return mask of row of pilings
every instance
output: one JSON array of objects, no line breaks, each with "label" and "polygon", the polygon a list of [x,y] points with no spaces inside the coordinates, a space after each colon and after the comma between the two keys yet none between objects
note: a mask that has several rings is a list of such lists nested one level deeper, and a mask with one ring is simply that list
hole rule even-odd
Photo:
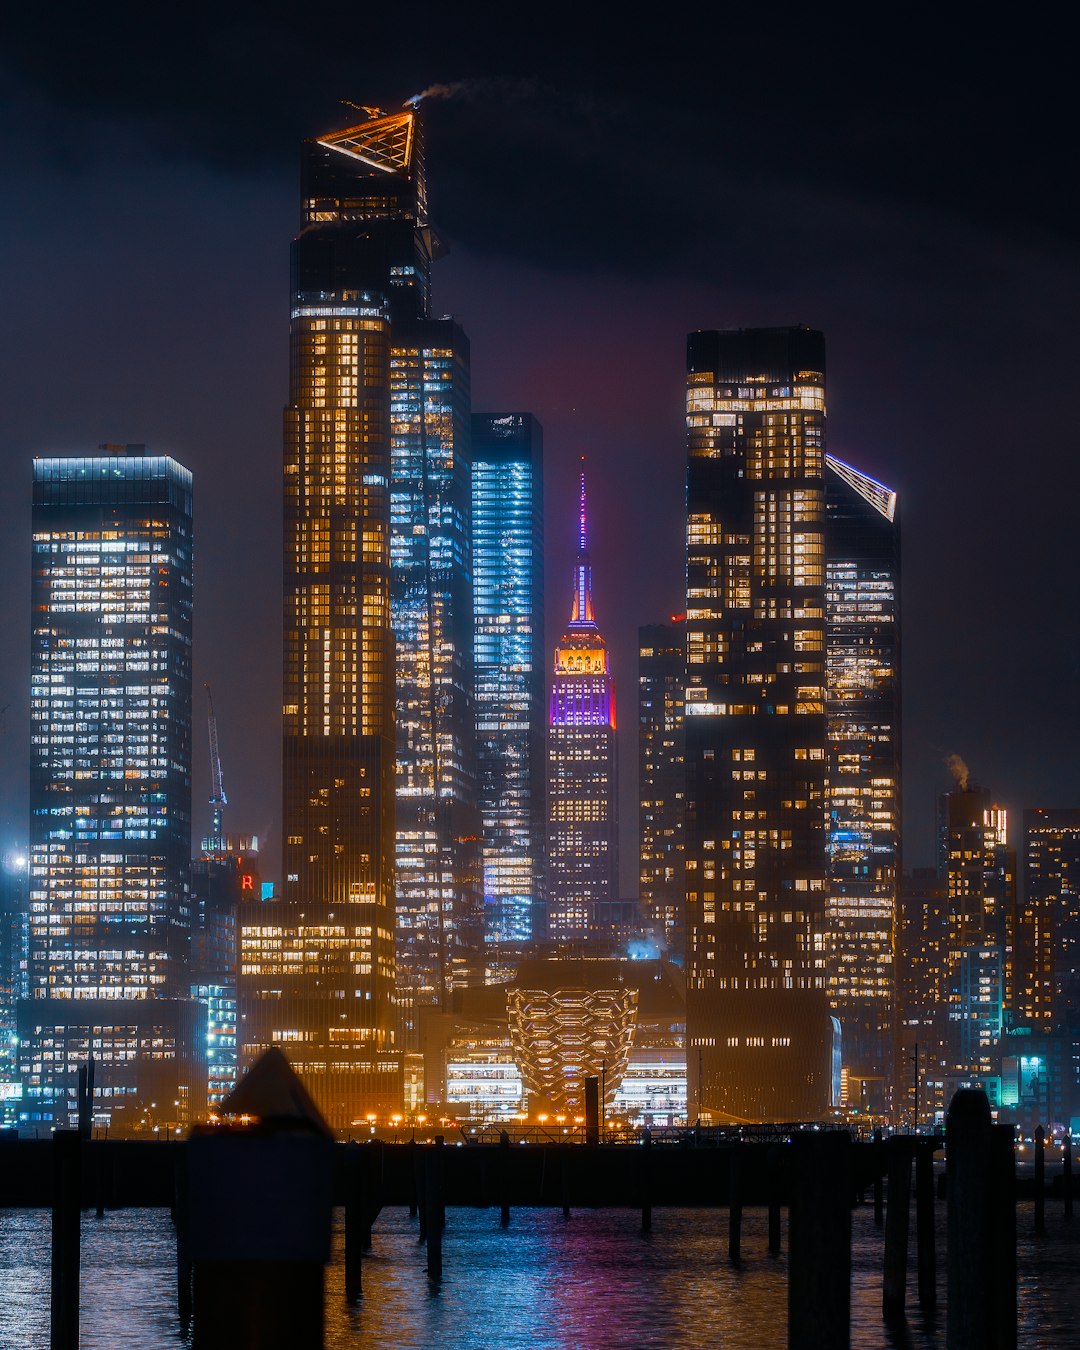
[{"label": "row of pilings", "polygon": [[[1013,1129],[992,1123],[984,1093],[958,1092],[950,1108],[946,1137],[898,1136],[858,1145],[844,1131],[801,1131],[790,1142],[689,1149],[656,1146],[646,1133],[639,1145],[513,1145],[505,1134],[496,1146],[448,1147],[441,1136],[429,1145],[335,1144],[317,1132],[289,1129],[215,1129],[195,1133],[188,1143],[149,1147],[139,1160],[140,1176],[151,1177],[148,1158],[168,1160],[169,1202],[176,1224],[178,1315],[196,1350],[217,1350],[242,1344],[305,1350],[323,1346],[323,1270],[329,1258],[332,1206],[344,1204],[345,1298],[355,1302],[363,1295],[363,1265],[382,1207],[405,1204],[418,1223],[430,1286],[437,1291],[444,1270],[444,1232],[447,1204],[496,1207],[504,1227],[517,1206],[556,1205],[568,1219],[575,1207],[639,1207],[643,1232],[652,1229],[655,1206],[696,1204],[728,1207],[728,1260],[741,1263],[743,1209],[767,1207],[770,1255],[780,1252],[782,1208],[789,1213],[788,1344],[791,1350],[841,1350],[850,1345],[851,1206],[873,1188],[875,1217],[883,1225],[882,1312],[886,1323],[903,1322],[909,1299],[908,1249],[914,1180],[916,1269],[913,1292],[927,1313],[937,1306],[939,1259],[935,1246],[934,1151],[947,1148],[946,1344],[949,1350],[1011,1350],[1016,1344],[1016,1186]],[[139,1198],[127,1192],[116,1162],[128,1144],[88,1142],[74,1132],[60,1131],[46,1145],[53,1163],[52,1350],[76,1350],[78,1343],[81,1208],[89,1207],[100,1217],[115,1204],[162,1204],[160,1162]],[[1045,1223],[1044,1140],[1037,1140],[1035,1228]],[[1065,1213],[1073,1209],[1070,1140],[1061,1167]],[[14,1160],[13,1146],[4,1144],[0,1159]]]}]

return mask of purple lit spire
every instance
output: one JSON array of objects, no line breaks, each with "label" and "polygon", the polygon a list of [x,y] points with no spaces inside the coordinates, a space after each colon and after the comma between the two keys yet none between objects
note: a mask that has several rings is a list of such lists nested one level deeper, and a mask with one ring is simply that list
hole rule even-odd
[{"label": "purple lit spire", "polygon": [[587,518],[584,455],[581,459],[579,513],[579,547],[575,570],[574,598],[571,619],[571,626],[588,624],[595,625],[595,618],[592,600],[592,571],[587,549]]}]

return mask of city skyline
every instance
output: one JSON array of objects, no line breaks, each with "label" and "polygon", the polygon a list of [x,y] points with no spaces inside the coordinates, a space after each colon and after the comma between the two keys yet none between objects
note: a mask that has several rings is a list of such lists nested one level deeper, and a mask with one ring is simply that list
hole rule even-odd
[{"label": "city skyline", "polygon": [[[454,249],[436,283],[436,312],[458,312],[472,339],[475,407],[530,407],[547,430],[549,576],[557,579],[572,555],[572,538],[556,513],[582,449],[619,490],[595,512],[595,552],[608,568],[597,584],[618,668],[633,670],[637,628],[679,610],[679,490],[668,470],[682,456],[678,413],[683,335],[697,326],[807,321],[827,332],[834,374],[829,446],[842,459],[895,486],[906,502],[906,854],[911,865],[932,862],[934,797],[947,782],[941,760],[959,751],[1010,808],[1069,806],[1077,792],[1061,749],[1076,733],[1074,702],[1060,695],[1079,668],[1076,635],[1063,616],[1077,581],[1064,507],[1073,487],[1067,393],[1077,270],[1057,193],[1071,190],[1040,168],[1049,146],[1019,154],[1013,118],[990,88],[1001,53],[951,71],[992,135],[969,136],[931,79],[936,116],[904,102],[900,72],[937,69],[938,52],[920,53],[912,35],[875,67],[879,101],[854,56],[858,40],[825,27],[806,38],[797,86],[841,64],[846,97],[828,93],[808,116],[818,140],[812,156],[778,137],[775,117],[738,109],[737,94],[694,79],[702,58],[690,52],[679,75],[646,68],[628,38],[605,35],[603,68],[589,69],[574,51],[552,60],[543,84],[527,81],[552,40],[509,60],[506,30],[434,47],[396,56],[379,19],[359,67],[347,71],[313,33],[303,37],[310,66],[272,113],[259,81],[271,79],[275,60],[245,64],[242,106],[185,75],[184,87],[156,99],[142,82],[153,65],[137,33],[113,34],[115,53],[81,35],[82,51],[134,72],[133,80],[63,87],[64,43],[57,44],[55,74],[32,65],[16,33],[4,59],[19,68],[2,131],[29,189],[9,219],[12,304],[3,331],[15,394],[0,444],[7,479],[25,482],[31,454],[81,450],[106,439],[143,440],[186,461],[207,486],[195,589],[201,600],[194,680],[214,684],[236,821],[260,835],[276,833],[276,758],[258,731],[278,704],[274,689],[245,690],[245,672],[274,668],[276,488],[270,469],[286,355],[279,323],[284,266],[279,241],[293,226],[296,141],[338,121],[334,99],[370,89],[389,106],[443,76],[489,77],[469,96],[427,104],[433,154],[432,199]],[[5,848],[23,832],[28,667],[17,659],[2,678]],[[697,206],[681,188],[668,209],[642,205],[632,166],[674,125],[707,190]],[[746,195],[744,159],[700,150],[717,99],[736,115],[750,154],[778,148],[763,197]],[[17,526],[26,516],[12,493],[1,583],[5,613],[18,613],[29,573]],[[623,892],[632,893],[635,804],[633,726],[623,719]],[[991,139],[1025,185],[1006,204],[989,194]],[[1023,550],[998,550],[995,540],[1010,511],[1041,526]],[[205,326],[200,280],[211,274],[234,279],[213,326]],[[247,142],[242,164],[222,150],[222,128],[241,134],[256,115],[270,124]],[[1021,614],[1042,636],[1036,658],[1021,629],[1000,634],[999,614]],[[856,93],[873,113],[855,129],[833,115]],[[522,191],[575,165],[565,196]],[[55,342],[66,373],[66,399],[47,396]],[[626,226],[615,240],[598,228],[605,194]],[[658,523],[648,566],[638,545],[650,511]],[[492,158],[512,169],[511,192],[495,194]],[[71,197],[79,200],[79,245],[66,251]],[[512,344],[498,341],[523,309],[532,319]],[[276,19],[249,35],[265,57]],[[560,621],[561,598],[549,585],[548,630]],[[80,119],[78,148],[61,131],[68,117]],[[538,147],[527,176],[516,143]],[[1051,479],[1062,488],[1047,505],[1037,484]],[[1029,470],[1011,475],[1019,437]],[[964,181],[942,169],[963,154]],[[194,774],[203,782],[205,748],[198,742]],[[590,137],[573,139],[591,107]],[[791,37],[780,53],[796,69]]]}]

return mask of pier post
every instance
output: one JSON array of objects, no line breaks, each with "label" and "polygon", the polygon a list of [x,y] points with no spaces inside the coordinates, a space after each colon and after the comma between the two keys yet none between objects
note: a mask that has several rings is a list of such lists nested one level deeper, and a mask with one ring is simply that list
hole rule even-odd
[{"label": "pier post", "polygon": [[510,1154],[510,1139],[507,1131],[500,1131],[499,1173],[500,1219],[502,1228],[508,1227],[510,1220],[509,1189]]},{"label": "pier post", "polygon": [[1073,1144],[1071,1132],[1066,1132],[1064,1139],[1064,1149],[1062,1161],[1062,1173],[1064,1204],[1064,1216],[1070,1219],[1073,1215],[1072,1150]]},{"label": "pier post", "polygon": [[364,1202],[360,1163],[360,1145],[351,1141],[344,1149],[345,1227],[344,1237],[345,1291],[346,1302],[352,1304],[362,1296],[362,1276],[363,1224],[362,1207]]},{"label": "pier post", "polygon": [[933,1167],[934,1153],[932,1140],[919,1140],[916,1145],[916,1223],[918,1298],[920,1307],[925,1311],[932,1311],[936,1305],[936,1249],[934,1215],[934,1190]]},{"label": "pier post", "polygon": [[1015,1160],[1014,1126],[1010,1124],[997,1124],[992,1127],[989,1188],[991,1211],[991,1277],[987,1298],[991,1306],[991,1333],[987,1350],[1016,1350],[1018,1329],[1017,1316],[1016,1215]]},{"label": "pier post", "polygon": [[992,1343],[993,1302],[988,1295],[993,1277],[991,1229],[993,1214],[989,1184],[992,1147],[992,1127],[988,1099],[982,1089],[958,1089],[949,1106],[946,1121],[947,1176],[947,1350],[983,1350]]},{"label": "pier post", "polygon": [[643,1232],[650,1232],[652,1227],[652,1181],[651,1170],[652,1166],[651,1153],[652,1140],[650,1131],[647,1127],[643,1133],[641,1162],[640,1166],[642,1195],[641,1206],[641,1223]]},{"label": "pier post", "polygon": [[1035,1147],[1034,1180],[1034,1225],[1036,1233],[1041,1234],[1045,1232],[1045,1141],[1046,1133],[1044,1127],[1040,1125],[1036,1128],[1034,1137]]},{"label": "pier post", "polygon": [[80,1289],[81,1169],[82,1139],[79,1130],[57,1129],[53,1135],[52,1151],[53,1157],[51,1308],[50,1333],[50,1350],[78,1350],[79,1340]]},{"label": "pier post", "polygon": [[742,1184],[742,1156],[740,1142],[733,1141],[729,1151],[729,1185],[728,1190],[729,1214],[728,1259],[731,1264],[738,1266],[741,1262]]},{"label": "pier post", "polygon": [[770,1145],[767,1152],[768,1222],[768,1250],[770,1255],[779,1255],[781,1248],[780,1163],[779,1149],[774,1145]]},{"label": "pier post", "polygon": [[850,1200],[850,1137],[846,1132],[798,1133],[793,1144],[789,1245],[788,1350],[850,1350],[851,1219]]},{"label": "pier post", "polygon": [[421,1166],[416,1142],[413,1138],[409,1144],[410,1174],[412,1178],[412,1187],[408,1213],[410,1219],[418,1217],[419,1205]]},{"label": "pier post", "polygon": [[894,1136],[889,1139],[886,1149],[888,1164],[888,1205],[886,1213],[882,1309],[885,1320],[902,1320],[905,1312],[912,1159],[911,1141],[907,1137]]},{"label": "pier post", "polygon": [[192,1286],[193,1272],[190,1251],[190,1211],[187,1145],[177,1145],[174,1166],[174,1201],[176,1248],[177,1308],[182,1330],[186,1332],[190,1324],[192,1313]]},{"label": "pier post", "polygon": [[874,1223],[880,1227],[884,1220],[883,1167],[883,1135],[880,1127],[875,1127],[873,1134],[874,1181],[873,1185],[874,1207]]},{"label": "pier post", "polygon": [[560,1173],[562,1204],[562,1211],[564,1220],[569,1220],[571,1212],[569,1189],[570,1145],[564,1143],[560,1147]]},{"label": "pier post", "polygon": [[443,1236],[442,1173],[444,1136],[436,1135],[433,1148],[428,1148],[426,1162],[427,1259],[427,1273],[432,1280],[442,1279],[442,1240]]}]

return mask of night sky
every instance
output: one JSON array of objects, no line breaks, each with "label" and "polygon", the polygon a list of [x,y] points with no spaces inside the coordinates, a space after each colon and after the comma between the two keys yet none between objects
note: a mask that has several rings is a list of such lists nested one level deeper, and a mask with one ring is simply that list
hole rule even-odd
[{"label": "night sky", "polygon": [[275,876],[279,806],[281,410],[286,397],[289,241],[297,225],[300,140],[347,123],[339,99],[392,107],[434,83],[451,91],[425,103],[432,216],[452,251],[435,269],[435,312],[458,316],[471,337],[475,410],[533,410],[545,426],[549,651],[569,609],[577,457],[588,455],[597,615],[613,646],[620,703],[624,894],[636,893],[636,627],[682,609],[684,335],[693,328],[808,323],[828,338],[828,449],[899,490],[903,520],[905,863],[932,862],[934,795],[950,782],[944,759],[957,752],[1007,806],[1080,804],[1078,678],[1078,254],[1075,81],[1070,47],[1045,24],[992,26],[988,12],[763,6],[653,7],[645,21],[618,7],[219,5],[209,26],[161,18],[164,7],[41,5],[7,20],[0,55],[0,266],[3,270],[0,540],[0,708],[0,850],[27,838],[30,465],[33,454],[92,452],[101,441],[142,441],[193,469],[196,495],[195,839],[209,828],[203,681],[215,689],[231,829],[267,835]]}]

